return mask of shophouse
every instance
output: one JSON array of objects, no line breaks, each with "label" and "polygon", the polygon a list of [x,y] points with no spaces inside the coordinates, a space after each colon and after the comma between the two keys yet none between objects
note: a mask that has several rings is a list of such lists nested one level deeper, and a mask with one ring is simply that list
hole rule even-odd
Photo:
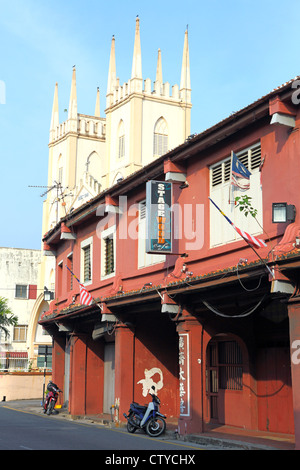
[{"label": "shophouse", "polygon": [[[162,403],[161,410],[178,425],[179,433],[203,432],[212,425],[226,425],[275,433],[295,434],[296,448],[300,448],[300,407],[299,396],[300,374],[298,352],[300,337],[300,299],[299,295],[300,239],[299,208],[300,143],[299,78],[288,82],[205,131],[189,138],[182,144],[164,154],[102,192],[58,221],[44,236],[44,250],[56,259],[55,298],[40,323],[54,337],[53,378],[64,390],[70,413],[76,415],[109,413],[112,408],[121,422],[131,400],[145,402],[149,387],[154,385]],[[233,181],[232,163],[235,157],[246,178]],[[89,306],[80,302],[80,282],[94,299]],[[165,212],[152,215],[151,194],[157,196],[158,209]],[[172,212],[166,199],[172,189]],[[158,191],[151,192],[148,184],[157,185]],[[239,204],[246,195],[251,204]]]}]

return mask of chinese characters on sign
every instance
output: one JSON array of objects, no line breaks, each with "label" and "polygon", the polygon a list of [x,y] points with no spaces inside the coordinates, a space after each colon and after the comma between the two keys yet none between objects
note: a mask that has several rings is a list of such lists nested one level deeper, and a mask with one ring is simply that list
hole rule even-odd
[{"label": "chinese characters on sign", "polygon": [[179,335],[179,385],[180,407],[180,416],[190,416],[189,387],[189,337],[187,333]]}]

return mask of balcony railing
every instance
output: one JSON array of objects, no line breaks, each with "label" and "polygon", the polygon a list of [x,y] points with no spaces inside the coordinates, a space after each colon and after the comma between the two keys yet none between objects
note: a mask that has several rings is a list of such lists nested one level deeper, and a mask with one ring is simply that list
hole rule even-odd
[{"label": "balcony railing", "polygon": [[5,352],[1,351],[0,354],[0,372],[27,372],[29,367],[28,352]]}]

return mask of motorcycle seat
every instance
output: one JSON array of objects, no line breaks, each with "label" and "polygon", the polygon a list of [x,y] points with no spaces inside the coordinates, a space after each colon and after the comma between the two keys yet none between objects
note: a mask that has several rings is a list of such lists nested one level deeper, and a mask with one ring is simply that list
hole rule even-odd
[{"label": "motorcycle seat", "polygon": [[141,405],[137,404],[139,403],[133,402],[132,404],[134,407],[142,410],[143,409],[147,409],[147,406]]}]

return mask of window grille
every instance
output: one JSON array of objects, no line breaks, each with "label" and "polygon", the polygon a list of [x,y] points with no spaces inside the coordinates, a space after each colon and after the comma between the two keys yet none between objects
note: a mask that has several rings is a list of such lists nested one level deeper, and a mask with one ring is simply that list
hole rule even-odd
[{"label": "window grille", "polygon": [[120,158],[124,157],[125,153],[125,135],[123,135],[119,137],[119,142],[118,157]]},{"label": "window grille", "polygon": [[219,378],[219,385],[220,389],[235,390],[242,390],[242,374],[243,370],[242,365],[242,354],[239,346],[236,341],[228,341],[224,342],[219,342],[218,345]]},{"label": "window grille", "polygon": [[166,152],[167,154],[168,144],[168,136],[155,133],[154,136],[154,156],[160,156],[165,154]]},{"label": "window grille", "polygon": [[105,275],[113,274],[114,270],[114,242],[112,237],[108,237],[104,240],[105,244]]},{"label": "window grille", "polygon": [[87,246],[83,248],[83,254],[84,272],[84,282],[90,281],[91,279],[91,247],[92,246],[88,245]]}]

